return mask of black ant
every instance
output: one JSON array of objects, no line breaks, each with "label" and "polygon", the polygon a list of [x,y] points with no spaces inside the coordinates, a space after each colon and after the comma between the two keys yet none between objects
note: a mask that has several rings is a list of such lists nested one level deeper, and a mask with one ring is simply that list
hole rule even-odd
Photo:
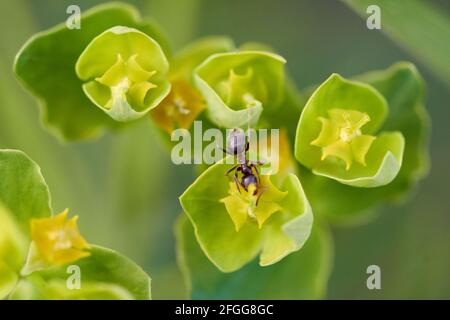
[{"label": "black ant", "polygon": [[[248,161],[246,154],[249,149],[249,143],[243,130],[234,128],[229,134],[227,138],[227,148],[222,150],[226,153],[237,157],[238,164],[228,170],[225,174],[227,176],[234,171],[234,181],[239,192],[241,192],[240,188],[243,188],[247,193],[249,188],[252,184],[255,188],[252,195],[257,195],[261,187],[259,172],[257,166],[264,164],[261,161],[255,162]],[[256,201],[257,206],[259,199],[264,191],[264,189],[259,195]],[[238,172],[242,172],[242,174],[239,180]]]}]

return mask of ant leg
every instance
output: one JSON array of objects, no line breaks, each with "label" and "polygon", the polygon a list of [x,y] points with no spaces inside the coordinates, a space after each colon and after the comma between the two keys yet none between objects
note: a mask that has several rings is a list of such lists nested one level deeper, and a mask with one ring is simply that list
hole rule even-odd
[{"label": "ant leg", "polygon": [[263,189],[259,195],[258,196],[256,201],[255,206],[257,206],[260,199],[262,195],[266,190],[267,189]]},{"label": "ant leg", "polygon": [[256,176],[258,181],[258,185],[260,185],[260,176],[259,171],[256,165],[254,164],[256,163],[250,163],[250,166],[252,169],[253,167],[256,173]]},{"label": "ant leg", "polygon": [[234,177],[234,181],[236,185],[238,192],[241,193],[241,192],[238,179],[237,173],[235,173]]},{"label": "ant leg", "polygon": [[234,170],[239,166],[237,165],[235,165],[235,166],[228,170],[225,174],[227,176]]}]

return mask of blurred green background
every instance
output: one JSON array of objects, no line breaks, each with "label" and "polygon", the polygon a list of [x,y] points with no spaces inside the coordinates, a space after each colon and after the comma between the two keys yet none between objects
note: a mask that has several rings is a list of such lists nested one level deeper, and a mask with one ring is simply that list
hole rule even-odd
[{"label": "blurred green background", "polygon": [[[379,30],[367,30],[365,21],[341,1],[318,0],[288,1],[253,0],[208,1],[204,0],[137,0],[128,2],[137,6],[144,15],[154,18],[162,25],[177,49],[192,39],[205,35],[230,35],[239,44],[246,41],[261,41],[273,47],[288,60],[287,67],[300,88],[324,81],[332,71],[350,76],[374,69],[382,69],[399,60],[413,61],[417,66],[427,82],[427,106],[433,121],[431,145],[432,166],[428,178],[422,182],[408,203],[398,207],[384,207],[379,217],[367,225],[349,228],[334,228],[335,250],[334,268],[329,282],[328,299],[371,299],[386,298],[413,299],[450,298],[450,195],[448,188],[450,181],[450,131],[449,84],[434,65],[403,44],[398,45]],[[14,57],[21,46],[32,34],[65,20],[67,5],[78,4],[83,11],[102,1],[80,0],[19,0],[11,1],[1,0],[0,5],[0,148],[22,149],[40,165],[52,192],[53,208],[57,212],[69,207],[73,214],[80,214],[80,228],[88,241],[116,249],[135,260],[153,277],[153,298],[185,298],[183,282],[175,263],[173,224],[180,211],[178,196],[194,180],[193,168],[173,165],[154,128],[147,122],[141,122],[120,133],[104,135],[100,140],[89,143],[63,144],[42,127],[36,101],[17,83],[11,71]],[[382,290],[369,291],[366,287],[366,267],[372,264],[380,265],[382,272]],[[423,1],[434,8],[449,21],[449,2]],[[430,40],[434,37],[448,45],[450,39],[430,33]],[[421,11],[416,11],[417,26],[423,30]],[[402,4],[406,6],[421,0],[403,0]]]}]

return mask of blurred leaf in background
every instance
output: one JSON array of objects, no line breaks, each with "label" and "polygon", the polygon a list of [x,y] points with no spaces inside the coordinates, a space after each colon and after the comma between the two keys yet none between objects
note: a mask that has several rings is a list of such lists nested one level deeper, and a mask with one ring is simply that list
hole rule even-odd
[{"label": "blurred leaf in background", "polygon": [[433,4],[433,1],[413,0],[403,1],[381,0],[343,0],[345,3],[363,17],[368,17],[367,8],[371,5],[376,5],[380,7],[381,19],[381,29],[399,45],[415,56],[450,87],[450,17],[449,12],[445,10],[441,10]]}]

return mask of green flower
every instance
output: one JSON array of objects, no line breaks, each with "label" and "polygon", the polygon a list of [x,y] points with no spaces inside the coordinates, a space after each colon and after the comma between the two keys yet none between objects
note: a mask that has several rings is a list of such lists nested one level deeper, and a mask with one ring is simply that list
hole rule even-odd
[{"label": "green flower", "polygon": [[378,90],[388,102],[389,112],[379,131],[400,131],[406,141],[401,169],[391,183],[380,187],[370,189],[353,187],[322,176],[315,175],[306,169],[300,171],[300,178],[316,215],[325,216],[328,221],[338,224],[354,224],[368,221],[377,213],[376,209],[388,202],[396,204],[402,204],[416,188],[418,181],[425,177],[429,169],[429,151],[428,144],[430,128],[430,120],[425,105],[424,93],[425,91],[424,82],[417,69],[412,63],[400,62],[384,70],[374,71],[355,77],[359,81],[369,84]]},{"label": "green flower", "polygon": [[84,83],[82,88],[91,101],[117,121],[129,121],[140,117],[156,106],[166,97],[170,90],[170,85],[167,79],[169,65],[163,51],[157,42],[142,32],[128,27],[117,26],[107,30],[92,40],[80,56],[76,64],[76,74]]},{"label": "green flower", "polygon": [[284,81],[284,65],[286,61],[280,56],[276,54],[262,51],[241,51],[239,52],[214,54],[197,67],[194,75],[196,85],[204,97],[208,105],[207,114],[210,120],[215,124],[221,127],[230,128],[256,124],[264,108],[272,109],[278,106],[283,97]]},{"label": "green flower", "polygon": [[302,249],[289,255],[277,263],[270,266],[261,267],[256,258],[235,272],[223,273],[214,266],[202,250],[196,239],[193,226],[183,214],[176,224],[177,255],[180,268],[186,280],[187,288],[191,298],[200,300],[213,299],[320,299],[325,297],[328,278],[331,271],[333,252],[331,235],[329,229],[318,223],[314,223],[310,236]]},{"label": "green flower", "polygon": [[[22,152],[11,150],[0,150],[0,232],[0,299],[146,299],[150,299],[150,279],[146,273],[133,262],[114,251],[93,245],[88,245],[76,228],[76,217],[67,220],[67,212],[53,216],[50,204],[50,194],[39,167]],[[71,290],[67,288],[66,282],[70,276],[67,272],[69,264],[79,268],[82,281],[80,290]]]},{"label": "green flower", "polygon": [[376,187],[388,184],[396,177],[402,165],[405,143],[403,134],[398,131],[379,131],[389,112],[386,100],[377,90],[370,86],[362,83],[346,80],[335,73],[321,85],[317,88],[308,101],[301,115],[297,130],[295,154],[298,160],[315,174],[336,180],[341,183],[359,187]]},{"label": "green flower", "polygon": [[190,44],[176,53],[170,62],[171,66],[168,77],[172,86],[170,94],[154,109],[150,113],[156,125],[170,134],[176,128],[180,128],[189,129],[194,121],[195,121],[206,107],[205,101],[193,83],[193,70],[202,62],[211,55],[217,53],[230,51],[234,48],[234,44],[229,38],[223,37],[207,37],[198,40]]},{"label": "green flower", "polygon": [[[84,140],[96,138],[107,128],[116,128],[121,125],[99,109],[86,95],[82,88],[84,83],[76,76],[75,65],[80,55],[93,39],[106,30],[115,26],[124,26],[137,29],[156,40],[167,54],[167,46],[164,38],[153,24],[142,20],[136,9],[129,5],[118,3],[111,3],[97,6],[83,13],[81,17],[82,31],[68,29],[64,22],[50,29],[40,32],[29,39],[17,54],[14,65],[14,71],[21,83],[35,96],[42,106],[42,113],[44,125],[64,140]],[[108,57],[112,60],[110,66],[116,62],[118,58],[117,53]],[[125,62],[133,55],[121,55]],[[140,58],[135,59],[141,63]],[[160,76],[155,73],[154,77]]]},{"label": "green flower", "polygon": [[269,176],[261,176],[259,189],[256,194],[250,187],[247,193],[241,187],[239,193],[235,184],[230,182],[223,174],[233,166],[226,164],[222,161],[217,163],[206,170],[184,193],[180,198],[181,205],[194,226],[197,239],[206,256],[223,272],[230,272],[239,269],[260,254],[260,266],[266,266],[276,263],[294,251],[300,250],[310,235],[313,220],[312,211],[298,178],[292,174],[288,174],[279,187],[273,185]]},{"label": "green flower", "polygon": [[320,117],[319,120],[322,124],[322,129],[317,138],[311,142],[311,144],[322,148],[322,152],[321,161],[325,160],[329,156],[334,156],[344,161],[346,166],[346,170],[350,170],[353,160],[366,167],[365,157],[371,145],[376,138],[370,135],[362,134],[361,129],[364,125],[370,121],[370,117],[365,113],[353,110],[339,109],[330,109],[328,112],[329,118]]}]

